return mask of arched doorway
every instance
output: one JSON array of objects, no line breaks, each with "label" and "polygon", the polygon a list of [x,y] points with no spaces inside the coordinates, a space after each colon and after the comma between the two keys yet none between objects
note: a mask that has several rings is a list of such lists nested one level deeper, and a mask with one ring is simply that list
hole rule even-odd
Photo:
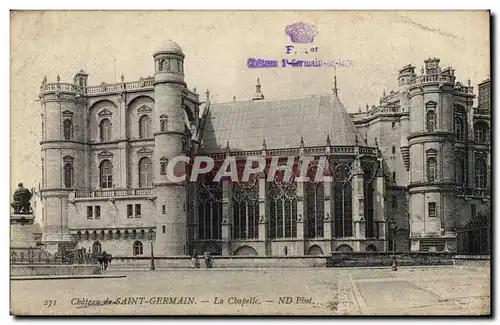
[{"label": "arched doorway", "polygon": [[312,245],[308,250],[307,255],[321,256],[324,255],[323,251],[320,246],[316,245]]},{"label": "arched doorway", "polygon": [[371,244],[366,247],[366,251],[371,252],[376,252],[377,250],[375,246],[376,245]]},{"label": "arched doorway", "polygon": [[343,252],[351,252],[354,250],[348,245],[344,244],[337,247],[336,251]]},{"label": "arched doorway", "polygon": [[202,250],[201,254],[208,251],[212,255],[221,255],[221,249],[219,245],[215,242],[210,242],[206,243]]},{"label": "arched doorway", "polygon": [[258,255],[257,251],[253,248],[249,246],[241,246],[243,247],[239,247],[234,253],[234,255],[245,256],[256,256]]}]

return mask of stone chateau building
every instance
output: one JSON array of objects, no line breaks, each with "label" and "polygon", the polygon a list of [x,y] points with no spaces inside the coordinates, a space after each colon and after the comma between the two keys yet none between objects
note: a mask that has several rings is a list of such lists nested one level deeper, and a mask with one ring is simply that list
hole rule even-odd
[{"label": "stone chateau building", "polygon": [[[149,256],[151,246],[156,256],[177,256],[189,254],[194,247],[200,253],[206,250],[223,255],[319,255],[337,251],[391,250],[396,243],[396,250],[453,250],[456,244],[456,229],[464,226],[473,215],[490,208],[490,81],[479,84],[478,106],[474,105],[473,86],[457,82],[452,68],[441,68],[439,59],[427,59],[419,74],[411,64],[404,67],[398,73],[398,88],[383,95],[379,104],[349,114],[341,101],[335,84],[332,94],[268,102],[264,97],[258,80],[252,100],[212,103],[208,92],[201,96],[188,88],[184,80],[185,57],[179,45],[169,40],[153,56],[154,76],[135,81],[112,84],[88,85],[88,74],[81,70],[70,83],[43,81],[40,90],[42,126],[41,153],[42,178],[41,187],[43,242],[50,251],[62,246],[104,250],[116,256]],[[248,182],[212,181],[213,173],[199,177],[198,181],[172,185],[165,176],[168,160],[180,155],[205,155],[222,162],[229,154],[239,161],[248,156],[262,156],[268,161],[273,157],[327,157],[333,182],[281,182],[278,177],[274,182],[266,182],[264,173],[251,178]]]}]

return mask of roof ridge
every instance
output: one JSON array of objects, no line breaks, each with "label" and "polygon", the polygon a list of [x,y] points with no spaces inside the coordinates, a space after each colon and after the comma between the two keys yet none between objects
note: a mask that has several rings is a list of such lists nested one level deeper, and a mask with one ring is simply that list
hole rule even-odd
[{"label": "roof ridge", "polygon": [[329,93],[325,93],[323,94],[314,94],[305,96],[289,98],[285,99],[270,99],[272,100],[266,99],[257,101],[253,100],[244,100],[217,102],[212,102],[213,105],[231,104],[240,103],[266,103],[279,102],[291,100],[310,99],[308,98],[320,97],[331,96],[333,95]]}]

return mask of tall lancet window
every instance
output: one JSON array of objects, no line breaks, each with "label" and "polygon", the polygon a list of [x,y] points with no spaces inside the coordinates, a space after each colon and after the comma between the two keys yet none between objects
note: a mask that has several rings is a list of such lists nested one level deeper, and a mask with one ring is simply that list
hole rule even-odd
[{"label": "tall lancet window", "polygon": [[293,179],[294,175],[292,175],[292,179],[287,182],[283,178],[284,174],[283,171],[277,171],[273,182],[271,182],[269,190],[270,210],[270,238],[295,238],[297,234],[297,184]]},{"label": "tall lancet window", "polygon": [[335,223],[335,236],[339,238],[353,237],[352,201],[352,187],[351,164],[345,163],[337,163],[333,165],[334,195],[333,197],[334,201]]},{"label": "tall lancet window", "polygon": [[324,235],[324,229],[323,225],[324,219],[324,186],[323,182],[314,182],[310,181],[307,185],[306,192],[307,190],[307,230],[308,238],[322,238]]},{"label": "tall lancet window", "polygon": [[148,187],[152,185],[152,163],[150,159],[146,157],[143,158],[139,160],[139,187]]},{"label": "tall lancet window", "polygon": [[139,138],[144,139],[151,138],[151,120],[149,116],[147,115],[143,115],[139,120]]},{"label": "tall lancet window", "polygon": [[101,162],[100,167],[100,184],[102,189],[112,188],[112,165],[110,161],[109,160],[105,160]]},{"label": "tall lancet window", "polygon": [[197,197],[198,203],[198,231],[199,239],[220,239],[222,230],[222,191],[221,182],[212,182],[211,176],[206,175],[199,183],[199,188]]},{"label": "tall lancet window", "polygon": [[258,238],[259,201],[258,175],[252,174],[248,182],[243,182],[233,183],[232,199],[233,209],[233,237],[236,239],[254,239]]},{"label": "tall lancet window", "polygon": [[107,119],[103,119],[100,123],[100,140],[103,142],[107,142],[111,140],[111,124],[110,120],[106,118]]}]

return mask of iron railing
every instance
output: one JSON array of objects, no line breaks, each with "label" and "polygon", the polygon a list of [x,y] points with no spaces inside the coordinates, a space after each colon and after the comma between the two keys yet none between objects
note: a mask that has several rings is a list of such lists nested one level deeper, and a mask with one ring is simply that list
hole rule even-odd
[{"label": "iron railing", "polygon": [[489,216],[483,214],[479,214],[473,217],[465,227],[457,230],[457,255],[491,255],[491,225]]},{"label": "iron railing", "polygon": [[89,253],[82,249],[67,251],[63,251],[52,254],[40,248],[29,248],[27,249],[11,249],[10,256],[10,261],[11,265],[19,265],[26,264],[30,265],[39,264],[37,265],[44,264],[48,265],[53,264],[98,264],[97,254]]}]

